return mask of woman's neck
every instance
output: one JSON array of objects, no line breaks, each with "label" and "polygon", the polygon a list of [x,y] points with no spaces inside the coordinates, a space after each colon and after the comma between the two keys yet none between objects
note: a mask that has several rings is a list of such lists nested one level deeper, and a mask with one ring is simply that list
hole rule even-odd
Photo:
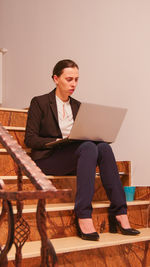
[{"label": "woman's neck", "polygon": [[56,87],[56,96],[62,100],[63,102],[67,102],[69,100],[69,96],[65,94],[62,94]]}]

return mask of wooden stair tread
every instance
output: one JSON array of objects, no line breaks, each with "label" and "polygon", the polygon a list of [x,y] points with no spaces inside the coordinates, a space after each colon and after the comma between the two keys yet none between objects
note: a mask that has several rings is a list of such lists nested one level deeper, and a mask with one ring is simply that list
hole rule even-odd
[{"label": "wooden stair tread", "polygon": [[[73,179],[71,178],[76,179],[76,176],[74,175],[58,176],[48,175],[45,177],[48,179],[63,179],[67,178],[66,179],[68,178]],[[6,180],[13,181],[17,181],[17,176],[0,176],[0,178],[4,180],[5,182]],[[26,176],[22,176],[23,180],[28,180],[30,179]],[[97,176],[95,177],[99,177],[99,173],[95,175]],[[123,171],[121,174],[122,175],[124,175]]]},{"label": "wooden stair tread", "polygon": [[8,108],[0,107],[0,111],[9,111],[16,112],[20,112],[23,113],[21,112],[26,113],[29,111],[26,109],[22,109]]},{"label": "wooden stair tread", "polygon": [[[3,148],[0,149],[0,154],[7,153],[7,150]],[[31,153],[31,149],[30,148],[26,148],[24,149],[26,153]]]},{"label": "wooden stair tread", "polygon": [[11,126],[3,126],[6,130],[15,131],[24,131],[25,133],[25,127]]},{"label": "wooden stair tread", "polygon": [[[53,204],[46,204],[46,210],[47,212],[62,211],[66,211],[73,210],[74,208],[74,203],[55,203]],[[128,202],[127,201],[127,205],[130,206],[147,205],[149,205],[150,204],[150,200],[136,200]],[[92,204],[93,208],[108,208],[110,204],[110,202],[108,201],[102,201],[98,202],[93,202]],[[33,204],[29,205],[24,205],[23,212],[24,213],[32,213],[36,212],[37,205],[32,205]],[[14,211],[16,214],[16,209],[14,206]]]},{"label": "wooden stair tread", "polygon": [[[76,175],[71,175],[59,176],[47,175],[46,177],[49,179],[62,179],[67,178],[65,179],[70,178],[70,179],[73,178],[75,179],[76,177]],[[4,181],[6,180],[10,180],[14,181],[12,180],[17,180],[17,176],[1,176],[3,175],[0,176]],[[119,172],[120,175],[126,175],[126,173],[124,172]],[[28,180],[28,177],[27,176],[23,176],[23,179]],[[98,173],[96,173],[96,177],[98,177],[99,179],[100,174]]]},{"label": "wooden stair tread", "polygon": [[[49,179],[56,179],[71,178],[76,178],[76,176],[70,175],[63,176],[59,176],[47,175],[46,177]],[[17,180],[17,176],[1,176],[0,175],[1,179],[6,180],[11,180],[14,181],[12,180]],[[24,181],[25,180],[29,180],[29,179],[27,176],[23,176]]]},{"label": "wooden stair tread", "polygon": [[[140,234],[136,236],[127,236],[120,234],[116,234],[106,233],[100,234],[100,240],[98,241],[89,241],[83,240],[77,236],[61,238],[54,239],[50,239],[54,247],[57,254],[72,252],[86,250],[95,249],[105,247],[116,246],[126,244],[141,242],[145,241],[150,240],[150,228],[143,228],[141,229],[140,230]],[[29,258],[41,256],[40,255],[41,242],[39,241],[32,241],[30,242],[26,242],[22,250],[22,257],[25,258]],[[14,244],[8,254],[8,260],[14,260],[15,258],[15,247]]]}]

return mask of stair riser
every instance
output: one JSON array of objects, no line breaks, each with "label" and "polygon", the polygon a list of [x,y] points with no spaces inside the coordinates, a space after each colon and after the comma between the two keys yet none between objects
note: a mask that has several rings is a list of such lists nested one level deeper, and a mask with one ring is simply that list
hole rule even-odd
[{"label": "stair riser", "polygon": [[15,176],[16,174],[15,169],[16,171],[16,166],[12,158],[10,158],[12,157],[6,154],[8,153],[0,153],[0,167],[1,165],[0,171],[0,175],[3,176]]},{"label": "stair riser", "polygon": [[[47,215],[47,219],[48,237],[51,238],[58,238],[77,235],[74,217],[74,211],[60,211],[58,212],[48,212]],[[128,211],[129,219],[132,226],[132,227],[139,228],[147,227],[148,215],[148,209],[147,205],[145,206],[128,207]],[[94,209],[93,212],[93,219],[95,227],[98,232],[107,232],[109,231],[108,218],[108,210],[109,209],[106,208],[102,209]],[[30,235],[31,240],[39,240],[39,235],[36,229],[36,225],[35,216],[33,213],[32,215],[28,214],[27,219],[31,227],[31,237]],[[36,235],[37,232],[37,237],[35,237]]]},{"label": "stair riser", "polygon": [[25,127],[26,125],[27,116],[27,112],[18,112],[12,111],[0,110],[0,121],[2,125],[6,126],[10,126]]},{"label": "stair riser", "polygon": [[[71,189],[71,193],[63,199],[47,199],[47,203],[51,203],[68,202],[74,202],[75,198],[76,190],[76,178],[63,178],[59,179],[53,179],[51,180],[54,185],[59,189]],[[96,201],[103,201],[108,200],[104,189],[101,183],[101,181],[99,177],[98,176],[95,180],[95,192],[93,200]],[[135,200],[149,200],[150,198],[150,187],[136,187],[135,194]],[[4,180],[6,186],[6,190],[11,191],[16,191],[17,189],[17,180],[11,179],[6,179],[8,180]],[[35,190],[34,186],[33,186],[29,180],[30,179],[23,179],[23,190],[28,190],[26,191]],[[37,201],[31,200],[27,200],[29,201],[24,201],[24,204],[30,204],[37,203]]]},{"label": "stair riser", "polygon": [[[76,193],[76,178],[64,178],[60,179],[53,179],[51,180],[57,189],[71,189],[71,191],[69,195],[66,194],[63,199],[47,199],[47,203],[51,203],[68,202],[74,202]],[[101,182],[100,178],[99,177],[95,179],[95,191],[93,199],[93,201],[103,201],[108,200],[104,189]],[[14,179],[13,181],[9,180],[5,180],[6,188],[7,190],[12,191],[16,191],[17,189],[16,181]],[[24,179],[23,182],[23,190],[28,191],[29,191],[36,190],[35,189],[28,179]],[[35,200],[33,203],[33,200],[30,200],[23,202],[27,204],[32,204],[36,202]]]},{"label": "stair riser", "polygon": [[[73,210],[71,211],[59,211],[47,212],[47,229],[48,237],[51,238],[58,238],[71,236],[75,236],[76,234],[75,219]],[[139,206],[141,205],[137,206],[129,206],[128,209],[128,214],[130,222],[132,227],[137,228],[143,228],[148,227],[148,206],[146,205]],[[108,218],[107,219],[108,213],[107,208],[102,208],[100,209],[94,209],[93,212],[93,219],[96,230],[100,233],[109,231]],[[35,213],[25,213],[27,214],[23,214],[23,218],[29,223],[31,233],[30,234],[29,241],[33,241],[41,239],[40,238],[37,228],[36,221],[36,217]],[[1,240],[5,240],[5,235],[7,235],[7,230],[6,225],[5,227],[3,222],[3,231],[0,235]]]},{"label": "stair riser", "polygon": [[[135,243],[129,244],[103,248],[91,250],[89,251],[87,250],[78,252],[66,253],[58,255],[58,257],[59,267],[69,267],[73,266],[78,267],[92,267],[90,266],[99,267],[117,267],[115,266],[125,267],[129,266],[144,267],[149,266],[150,262],[150,254],[149,250],[150,246],[150,242],[148,241],[146,242]],[[114,238],[115,240],[115,235]]]},{"label": "stair riser", "polygon": [[[16,165],[10,155],[7,154],[7,152],[0,152],[0,167],[1,165],[0,171],[0,175],[3,176],[16,176]],[[125,163],[124,161],[124,165],[119,162],[117,162],[118,168],[120,172],[128,173],[128,164],[127,162]],[[120,175],[121,180],[123,185],[126,186],[130,185],[130,175]],[[24,141],[20,139],[19,141],[20,143]],[[99,173],[98,167],[97,170]],[[23,143],[22,146],[24,147]],[[21,136],[21,131],[20,134]]]},{"label": "stair riser", "polygon": [[[114,267],[119,266],[124,267],[131,266],[142,267],[146,267],[150,266],[150,241],[144,241],[146,242],[142,242],[115,246],[111,247],[107,247],[96,249],[79,251],[61,254],[58,254],[58,266],[61,267],[73,267],[71,266],[78,267],[92,267],[90,266],[97,267]],[[23,259],[22,263],[22,267],[40,267],[41,260],[40,257],[35,257],[37,258]],[[15,265],[13,261],[9,261],[8,267],[14,267]],[[114,238],[115,240],[115,235]]]},{"label": "stair riser", "polygon": [[[76,190],[76,178],[63,178],[61,179],[53,179],[51,180],[52,182],[56,187],[56,188],[61,189],[63,188],[70,189],[72,190],[69,195],[67,195],[62,199],[47,199],[47,203],[51,203],[68,202],[74,202],[75,198]],[[93,201],[103,201],[108,200],[104,189],[101,183],[100,178],[96,178],[95,181],[95,192],[94,196]],[[135,195],[135,199],[139,200],[149,200],[150,198],[150,187],[136,187]],[[11,191],[15,191],[17,190],[17,186],[16,185],[17,181],[15,180],[5,180],[6,188],[7,190]],[[28,179],[23,179],[23,190],[34,190],[34,188],[33,186]],[[37,203],[37,201],[35,200],[28,200],[23,202],[25,203],[23,204],[30,204]]]}]

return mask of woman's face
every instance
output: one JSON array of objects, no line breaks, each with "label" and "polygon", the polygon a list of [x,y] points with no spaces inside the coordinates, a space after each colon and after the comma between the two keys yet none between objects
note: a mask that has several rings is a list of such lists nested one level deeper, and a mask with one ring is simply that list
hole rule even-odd
[{"label": "woman's face", "polygon": [[62,73],[59,77],[56,75],[53,76],[56,86],[56,94],[58,97],[63,96],[61,97],[67,100],[68,98],[68,96],[72,95],[74,91],[76,88],[78,82],[79,76],[79,72],[77,68],[75,67],[73,68],[64,68]]}]

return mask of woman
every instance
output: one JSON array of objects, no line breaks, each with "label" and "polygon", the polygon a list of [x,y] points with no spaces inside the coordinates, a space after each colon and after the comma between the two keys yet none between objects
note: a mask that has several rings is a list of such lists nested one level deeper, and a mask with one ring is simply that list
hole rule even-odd
[{"label": "woman", "polygon": [[46,175],[65,175],[75,171],[77,175],[77,190],[75,204],[76,223],[78,234],[81,238],[89,240],[98,240],[99,236],[95,229],[92,219],[92,206],[91,204],[94,192],[95,174],[97,164],[100,168],[100,171],[102,182],[108,197],[111,203],[109,210],[109,228],[110,232],[116,233],[118,227],[123,234],[134,235],[139,234],[139,231],[130,227],[127,215],[127,208],[124,191],[121,184],[114,156],[111,148],[108,144],[103,142],[81,141],[72,142],[65,145],[58,145],[54,146],[50,149],[46,149],[46,144],[68,136],[71,129],[79,108],[80,102],[71,97],[71,96],[76,88],[79,77],[79,69],[77,64],[71,60],[61,60],[54,67],[52,77],[56,85],[56,88],[48,94],[43,95],[33,98],[29,110],[26,129],[25,144],[32,149],[31,157]]}]

